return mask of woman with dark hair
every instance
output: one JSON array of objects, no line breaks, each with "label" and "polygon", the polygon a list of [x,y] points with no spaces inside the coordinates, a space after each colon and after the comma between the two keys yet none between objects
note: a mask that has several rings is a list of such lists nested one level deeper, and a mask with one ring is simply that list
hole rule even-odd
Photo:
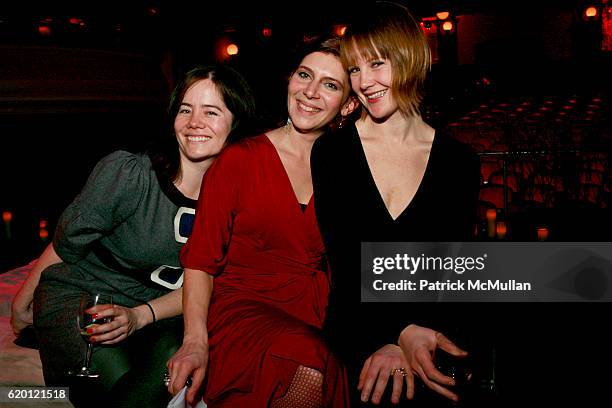
[{"label": "woman with dark hair", "polygon": [[363,12],[350,23],[341,43],[341,60],[349,73],[351,86],[362,105],[361,119],[317,140],[312,151],[312,166],[317,216],[328,254],[335,286],[331,296],[326,331],[347,365],[351,391],[356,383],[362,392],[353,399],[379,403],[388,382],[393,383],[392,402],[399,403],[404,381],[409,399],[414,396],[414,375],[419,376],[429,388],[455,401],[458,396],[448,387],[455,384],[454,380],[438,371],[432,361],[434,352],[439,348],[456,356],[466,356],[464,352],[438,331],[408,323],[431,321],[423,315],[435,315],[436,304],[428,304],[425,309],[417,304],[387,303],[361,303],[359,252],[361,242],[470,241],[475,218],[479,184],[479,161],[469,148],[428,125],[420,115],[419,106],[423,96],[424,83],[431,64],[429,47],[420,27],[404,6],[388,2],[379,2],[362,8]]},{"label": "woman with dark hair", "polygon": [[356,107],[356,101],[351,98],[348,77],[340,62],[337,39],[309,43],[291,74],[288,85],[287,102],[289,120],[286,125],[227,148],[211,168],[204,184],[205,194],[200,198],[192,237],[181,252],[181,262],[185,268],[184,307],[185,335],[182,347],[168,364],[171,378],[170,390],[175,393],[182,389],[189,375],[194,383],[187,393],[187,401],[193,405],[203,383],[204,399],[210,407],[313,407],[343,407],[346,403],[346,386],[343,368],[329,350],[319,334],[325,317],[329,288],[329,278],[325,265],[323,244],[318,229],[311,197],[310,150],[315,140],[324,133],[340,114],[347,115]]},{"label": "woman with dark hair", "polygon": [[96,318],[111,318],[111,322],[94,326],[88,330],[89,340],[95,344],[91,366],[100,375],[97,383],[84,384],[71,390],[71,398],[76,406],[149,407],[167,405],[169,397],[162,382],[166,361],[180,345],[182,336],[181,312],[182,274],[178,257],[179,250],[189,235],[203,177],[219,153],[230,140],[236,140],[248,133],[244,130],[254,117],[255,105],[250,89],[239,73],[225,66],[196,67],[187,73],[172,93],[168,113],[173,125],[173,135],[149,154],[134,154],[123,151],[113,152],[98,163],[81,192],[60,217],[53,241],[42,254],[13,302],[12,327],[16,334],[33,321],[39,342],[45,382],[49,386],[64,386],[68,384],[67,372],[80,366],[87,347],[75,322],[80,298],[85,293],[103,293],[112,296],[113,305],[100,305],[86,311]]}]

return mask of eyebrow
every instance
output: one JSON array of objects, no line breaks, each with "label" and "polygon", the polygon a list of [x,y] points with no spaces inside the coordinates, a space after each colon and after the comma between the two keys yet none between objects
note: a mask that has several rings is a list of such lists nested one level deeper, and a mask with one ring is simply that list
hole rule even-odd
[{"label": "eyebrow", "polygon": [[[207,108],[212,108],[222,111],[222,108],[216,105],[210,104],[202,104],[199,106]],[[180,106],[181,105],[185,105],[189,107],[193,107],[193,105],[189,103],[185,102],[181,102]]]}]

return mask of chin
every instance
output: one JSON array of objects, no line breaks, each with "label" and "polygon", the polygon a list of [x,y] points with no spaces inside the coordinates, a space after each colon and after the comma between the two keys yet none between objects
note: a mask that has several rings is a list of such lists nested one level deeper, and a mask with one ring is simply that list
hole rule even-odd
[{"label": "chin", "polygon": [[209,158],[218,154],[220,152],[214,152],[210,150],[205,150],[207,151],[203,151],[193,152],[193,153],[189,155],[190,160],[193,161],[200,161],[205,160]]}]

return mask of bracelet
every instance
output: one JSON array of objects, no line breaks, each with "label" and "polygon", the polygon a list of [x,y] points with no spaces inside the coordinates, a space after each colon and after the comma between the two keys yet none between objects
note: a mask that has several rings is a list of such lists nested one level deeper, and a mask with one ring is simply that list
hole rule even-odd
[{"label": "bracelet", "polygon": [[153,323],[157,322],[156,321],[156,316],[154,311],[151,305],[147,302],[143,303],[148,307],[152,315],[153,319]]}]

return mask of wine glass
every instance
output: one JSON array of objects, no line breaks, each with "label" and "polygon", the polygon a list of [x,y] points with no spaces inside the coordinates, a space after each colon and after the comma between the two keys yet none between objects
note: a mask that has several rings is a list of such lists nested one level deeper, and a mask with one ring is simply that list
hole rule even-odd
[{"label": "wine glass", "polygon": [[96,325],[109,323],[112,319],[111,317],[106,317],[95,319],[94,320],[91,314],[85,311],[97,305],[112,305],[113,303],[112,297],[113,296],[99,293],[93,294],[85,294],[81,296],[79,307],[77,314],[77,321],[78,327],[83,338],[87,343],[87,353],[82,367],[76,372],[71,371],[68,375],[73,375],[79,377],[97,378],[99,374],[90,369],[91,360],[93,349],[93,343],[89,339],[91,335],[86,330]]}]

